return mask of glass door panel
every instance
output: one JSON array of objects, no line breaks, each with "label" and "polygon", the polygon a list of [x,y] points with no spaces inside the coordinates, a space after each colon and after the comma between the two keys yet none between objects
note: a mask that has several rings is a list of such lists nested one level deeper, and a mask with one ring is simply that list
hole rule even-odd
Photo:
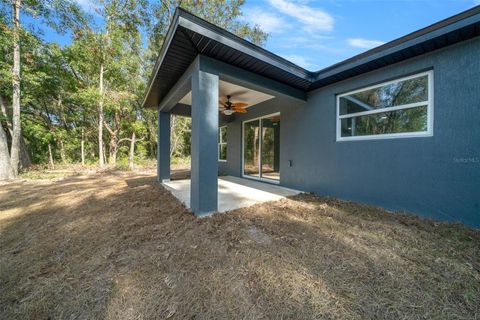
[{"label": "glass door panel", "polygon": [[279,180],[280,176],[279,168],[280,142],[279,140],[280,136],[280,116],[276,115],[261,120],[262,135],[261,138],[261,177],[267,179]]},{"label": "glass door panel", "polygon": [[280,154],[280,114],[266,117],[261,119],[244,122],[243,127],[243,175],[262,180],[279,181],[280,177],[280,162],[279,158]]},{"label": "glass door panel", "polygon": [[244,175],[248,175],[259,178],[260,176],[260,120],[253,120],[255,121],[245,122],[244,125],[244,129],[243,142],[244,148],[243,152],[244,162]]}]

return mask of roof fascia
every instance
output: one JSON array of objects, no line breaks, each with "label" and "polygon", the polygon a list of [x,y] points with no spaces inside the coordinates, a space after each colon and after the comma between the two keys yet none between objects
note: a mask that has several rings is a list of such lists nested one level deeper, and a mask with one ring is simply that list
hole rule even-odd
[{"label": "roof fascia", "polygon": [[175,33],[178,27],[178,23],[180,11],[177,10],[174,15],[172,22],[168,30],[160,52],[158,56],[152,72],[147,86],[147,90],[145,92],[144,98],[142,106],[145,106],[146,100],[149,95],[156,78],[161,65],[164,59],[169,47]]},{"label": "roof fascia", "polygon": [[329,67],[315,73],[315,78],[314,82],[324,79],[339,73],[356,67],[360,65],[365,64],[377,59],[381,59],[381,58],[407,48],[449,33],[469,25],[480,22],[480,15],[476,14],[450,24],[404,42],[390,48],[385,49],[352,62],[344,64],[340,62],[338,67]]},{"label": "roof fascia", "polygon": [[310,81],[312,80],[312,73],[264,49],[236,36],[225,30],[209,23],[204,20],[193,15],[181,9],[181,13],[179,19],[179,25],[199,34],[203,35],[224,45],[230,47],[283,70],[303,79]]}]

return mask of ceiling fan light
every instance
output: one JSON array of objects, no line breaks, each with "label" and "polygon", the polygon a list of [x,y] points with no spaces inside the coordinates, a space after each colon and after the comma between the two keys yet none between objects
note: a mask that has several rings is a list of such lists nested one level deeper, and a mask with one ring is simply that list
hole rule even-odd
[{"label": "ceiling fan light", "polygon": [[228,116],[233,114],[234,112],[231,110],[227,109],[223,111],[224,114]]}]

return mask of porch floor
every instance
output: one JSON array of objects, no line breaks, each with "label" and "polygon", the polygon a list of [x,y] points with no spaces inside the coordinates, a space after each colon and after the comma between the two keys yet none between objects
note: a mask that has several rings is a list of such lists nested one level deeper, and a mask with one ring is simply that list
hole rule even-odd
[{"label": "porch floor", "polygon": [[[300,191],[279,186],[257,181],[230,176],[223,176],[218,178],[218,212],[224,212],[245,207],[264,202],[278,200],[301,193]],[[190,179],[185,179],[166,182],[162,183],[172,194],[188,208],[190,208]]]}]

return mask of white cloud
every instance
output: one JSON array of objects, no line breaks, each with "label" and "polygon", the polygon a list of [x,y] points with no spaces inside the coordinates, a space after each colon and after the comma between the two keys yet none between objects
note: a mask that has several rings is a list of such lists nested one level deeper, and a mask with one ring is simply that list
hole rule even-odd
[{"label": "white cloud", "polygon": [[284,19],[277,15],[273,13],[263,10],[258,7],[254,7],[256,8],[246,9],[244,12],[245,20],[252,24],[260,26],[261,29],[267,33],[280,32],[284,31],[285,29],[289,27],[288,23]]},{"label": "white cloud", "polygon": [[303,29],[310,32],[319,31],[329,31],[333,30],[334,18],[326,12],[321,9],[311,7],[305,4],[300,3],[289,0],[269,0],[269,3],[283,14],[290,16],[296,19],[303,24]]},{"label": "white cloud", "polygon": [[91,0],[74,0],[82,9],[89,13],[93,13],[95,12],[93,4]]},{"label": "white cloud", "polygon": [[282,55],[282,57],[295,64],[306,69],[314,69],[318,66],[316,64],[312,63],[312,62],[309,58],[299,55],[294,54],[288,55]]},{"label": "white cloud", "polygon": [[353,47],[365,49],[368,49],[379,46],[385,43],[386,42],[375,40],[370,40],[362,38],[349,38],[351,39],[347,39],[347,43],[351,46]]},{"label": "white cloud", "polygon": [[76,0],[74,1],[83,8],[89,8],[91,4],[90,0]]}]

